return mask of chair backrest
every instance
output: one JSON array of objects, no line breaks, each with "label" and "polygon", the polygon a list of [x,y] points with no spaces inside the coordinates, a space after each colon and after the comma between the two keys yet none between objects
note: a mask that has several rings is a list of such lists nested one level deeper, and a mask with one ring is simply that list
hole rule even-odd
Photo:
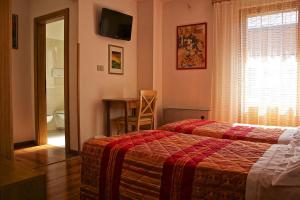
[{"label": "chair backrest", "polygon": [[145,118],[145,117],[150,118],[150,117],[152,118],[154,117],[154,113],[157,99],[157,93],[156,91],[148,90],[141,90],[140,93],[140,101],[139,106],[138,119]]}]

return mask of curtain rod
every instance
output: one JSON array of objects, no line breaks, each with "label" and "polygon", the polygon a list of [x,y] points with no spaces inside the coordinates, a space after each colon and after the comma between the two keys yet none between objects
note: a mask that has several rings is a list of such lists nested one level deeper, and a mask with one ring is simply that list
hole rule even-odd
[{"label": "curtain rod", "polygon": [[232,1],[230,0],[212,0],[212,4],[219,3],[226,1]]},{"label": "curtain rod", "polygon": [[[232,1],[230,0],[212,0],[213,5],[215,3],[219,3],[227,1]],[[289,0],[291,1],[287,0],[282,1],[285,2],[292,2],[295,0]]]}]

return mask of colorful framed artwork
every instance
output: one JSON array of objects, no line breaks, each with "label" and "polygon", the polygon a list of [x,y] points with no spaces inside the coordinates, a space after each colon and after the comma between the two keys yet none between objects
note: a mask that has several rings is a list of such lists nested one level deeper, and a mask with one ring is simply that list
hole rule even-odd
[{"label": "colorful framed artwork", "polygon": [[198,24],[193,24],[181,26],[177,26],[177,70],[196,69],[207,69],[207,23],[200,23]]},{"label": "colorful framed artwork", "polygon": [[12,48],[14,49],[18,49],[18,15],[13,14],[12,17]]},{"label": "colorful framed artwork", "polygon": [[109,74],[124,74],[124,48],[122,47],[111,45],[109,45],[109,70]]}]

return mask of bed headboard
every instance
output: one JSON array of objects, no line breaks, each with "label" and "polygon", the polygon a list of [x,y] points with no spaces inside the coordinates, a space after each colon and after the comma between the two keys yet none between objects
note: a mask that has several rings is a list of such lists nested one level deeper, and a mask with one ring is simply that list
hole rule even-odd
[{"label": "bed headboard", "polygon": [[173,122],[186,119],[209,119],[210,117],[210,110],[208,109],[194,109],[176,108],[165,108],[163,112],[164,116],[164,124]]}]

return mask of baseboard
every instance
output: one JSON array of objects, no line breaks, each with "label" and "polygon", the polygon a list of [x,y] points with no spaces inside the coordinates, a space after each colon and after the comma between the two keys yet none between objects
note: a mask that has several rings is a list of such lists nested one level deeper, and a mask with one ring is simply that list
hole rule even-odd
[{"label": "baseboard", "polygon": [[76,156],[80,155],[80,152],[75,150],[71,150],[71,148],[68,153],[68,156]]},{"label": "baseboard", "polygon": [[33,140],[29,140],[31,141],[27,141],[16,143],[14,143],[14,148],[15,150],[18,149],[26,148],[36,146],[36,142]]}]

